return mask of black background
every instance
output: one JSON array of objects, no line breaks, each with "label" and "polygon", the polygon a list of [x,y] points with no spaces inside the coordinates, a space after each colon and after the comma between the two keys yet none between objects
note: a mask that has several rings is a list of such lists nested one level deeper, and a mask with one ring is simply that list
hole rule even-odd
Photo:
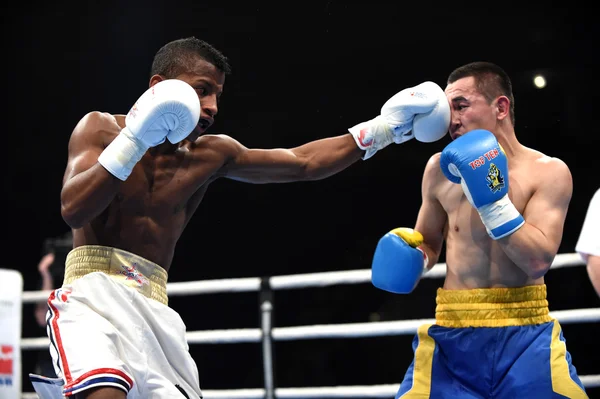
[{"label": "black background", "polygon": [[[431,79],[444,87],[448,72],[463,63],[479,60],[495,61],[511,75],[514,84],[517,138],[525,145],[564,160],[570,166],[575,184],[560,253],[573,252],[588,203],[597,186],[598,23],[590,10],[569,7],[508,9],[506,4],[484,3],[472,8],[463,3],[410,5],[405,3],[371,1],[349,5],[338,1],[266,2],[136,2],[18,3],[2,10],[3,48],[4,143],[3,147],[4,257],[0,266],[24,272],[26,290],[38,289],[37,267],[44,238],[59,235],[69,230],[60,215],[59,193],[66,160],[68,136],[80,117],[90,109],[123,114],[147,87],[150,64],[155,51],[169,40],[192,35],[210,42],[229,57],[234,72],[227,79],[219,115],[210,133],[227,133],[249,147],[293,147],[315,139],[345,133],[350,126],[375,116],[384,102],[399,90]],[[449,143],[448,137],[430,145],[413,141],[386,149],[367,161],[361,161],[325,181],[258,186],[225,180],[214,182],[179,243],[169,281],[265,276],[369,268],[371,256],[379,237],[393,227],[414,225],[420,201],[420,178],[428,157]],[[399,383],[412,357],[411,335],[379,338],[303,340],[275,344],[277,384],[282,387],[388,384]],[[395,296],[365,284],[275,292],[276,327],[434,317],[435,291],[442,279],[424,280],[410,296]],[[261,350],[259,344],[191,345],[204,389],[260,388],[263,384]],[[169,305],[180,312],[189,330],[259,327],[258,296],[255,292],[173,297]],[[598,307],[600,303],[583,267],[552,270],[546,278],[551,310]],[[567,344],[580,375],[598,374],[598,324],[563,324]],[[31,304],[24,307],[23,336],[38,336]],[[533,88],[532,77],[540,71],[546,74],[549,86],[542,90]],[[33,368],[34,352],[23,352],[24,376]],[[25,379],[23,391],[32,390]]]}]

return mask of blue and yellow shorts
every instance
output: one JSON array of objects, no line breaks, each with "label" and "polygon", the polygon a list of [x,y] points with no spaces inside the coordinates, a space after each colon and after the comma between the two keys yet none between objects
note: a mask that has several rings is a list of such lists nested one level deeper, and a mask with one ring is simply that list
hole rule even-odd
[{"label": "blue and yellow shorts", "polygon": [[396,398],[496,398],[500,399],[529,398],[571,398],[576,399],[588,397],[572,363],[559,323],[549,315],[545,284],[515,288],[500,288],[461,290],[451,290],[437,289],[436,325],[421,325],[413,341],[414,359],[404,377]]}]

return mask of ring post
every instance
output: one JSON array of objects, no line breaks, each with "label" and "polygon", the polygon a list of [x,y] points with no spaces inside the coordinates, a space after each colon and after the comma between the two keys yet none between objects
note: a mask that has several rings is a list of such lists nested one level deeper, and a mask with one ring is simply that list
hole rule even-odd
[{"label": "ring post", "polygon": [[262,342],[263,366],[264,374],[265,399],[276,399],[275,392],[275,383],[273,347],[272,327],[273,323],[273,295],[269,277],[262,277],[261,282],[260,293],[259,297],[260,305]]}]

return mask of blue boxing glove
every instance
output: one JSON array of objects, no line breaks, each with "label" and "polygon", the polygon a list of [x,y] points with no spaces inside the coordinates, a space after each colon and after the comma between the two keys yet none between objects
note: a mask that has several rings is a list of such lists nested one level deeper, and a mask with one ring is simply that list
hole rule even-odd
[{"label": "blue boxing glove", "polygon": [[416,286],[425,270],[428,263],[427,255],[418,246],[423,242],[423,236],[418,232],[409,228],[396,228],[384,235],[378,242],[372,262],[372,284],[377,288],[394,293],[405,294],[412,292]]},{"label": "blue boxing glove", "polygon": [[508,163],[506,156],[502,148],[493,134],[486,130],[478,129],[469,132],[455,140],[443,149],[441,156],[440,165],[445,176],[454,183],[460,183],[469,202],[477,209],[490,237],[496,240],[511,234],[523,226],[525,220],[508,197],[509,186]]}]

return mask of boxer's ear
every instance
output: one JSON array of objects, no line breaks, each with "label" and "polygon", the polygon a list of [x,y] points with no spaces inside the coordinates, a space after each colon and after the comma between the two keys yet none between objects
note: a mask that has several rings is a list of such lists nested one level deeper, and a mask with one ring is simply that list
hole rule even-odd
[{"label": "boxer's ear", "polygon": [[499,96],[496,100],[496,105],[495,103],[497,114],[496,112],[496,117],[498,120],[502,120],[509,116],[510,110],[510,100],[505,96]]}]

